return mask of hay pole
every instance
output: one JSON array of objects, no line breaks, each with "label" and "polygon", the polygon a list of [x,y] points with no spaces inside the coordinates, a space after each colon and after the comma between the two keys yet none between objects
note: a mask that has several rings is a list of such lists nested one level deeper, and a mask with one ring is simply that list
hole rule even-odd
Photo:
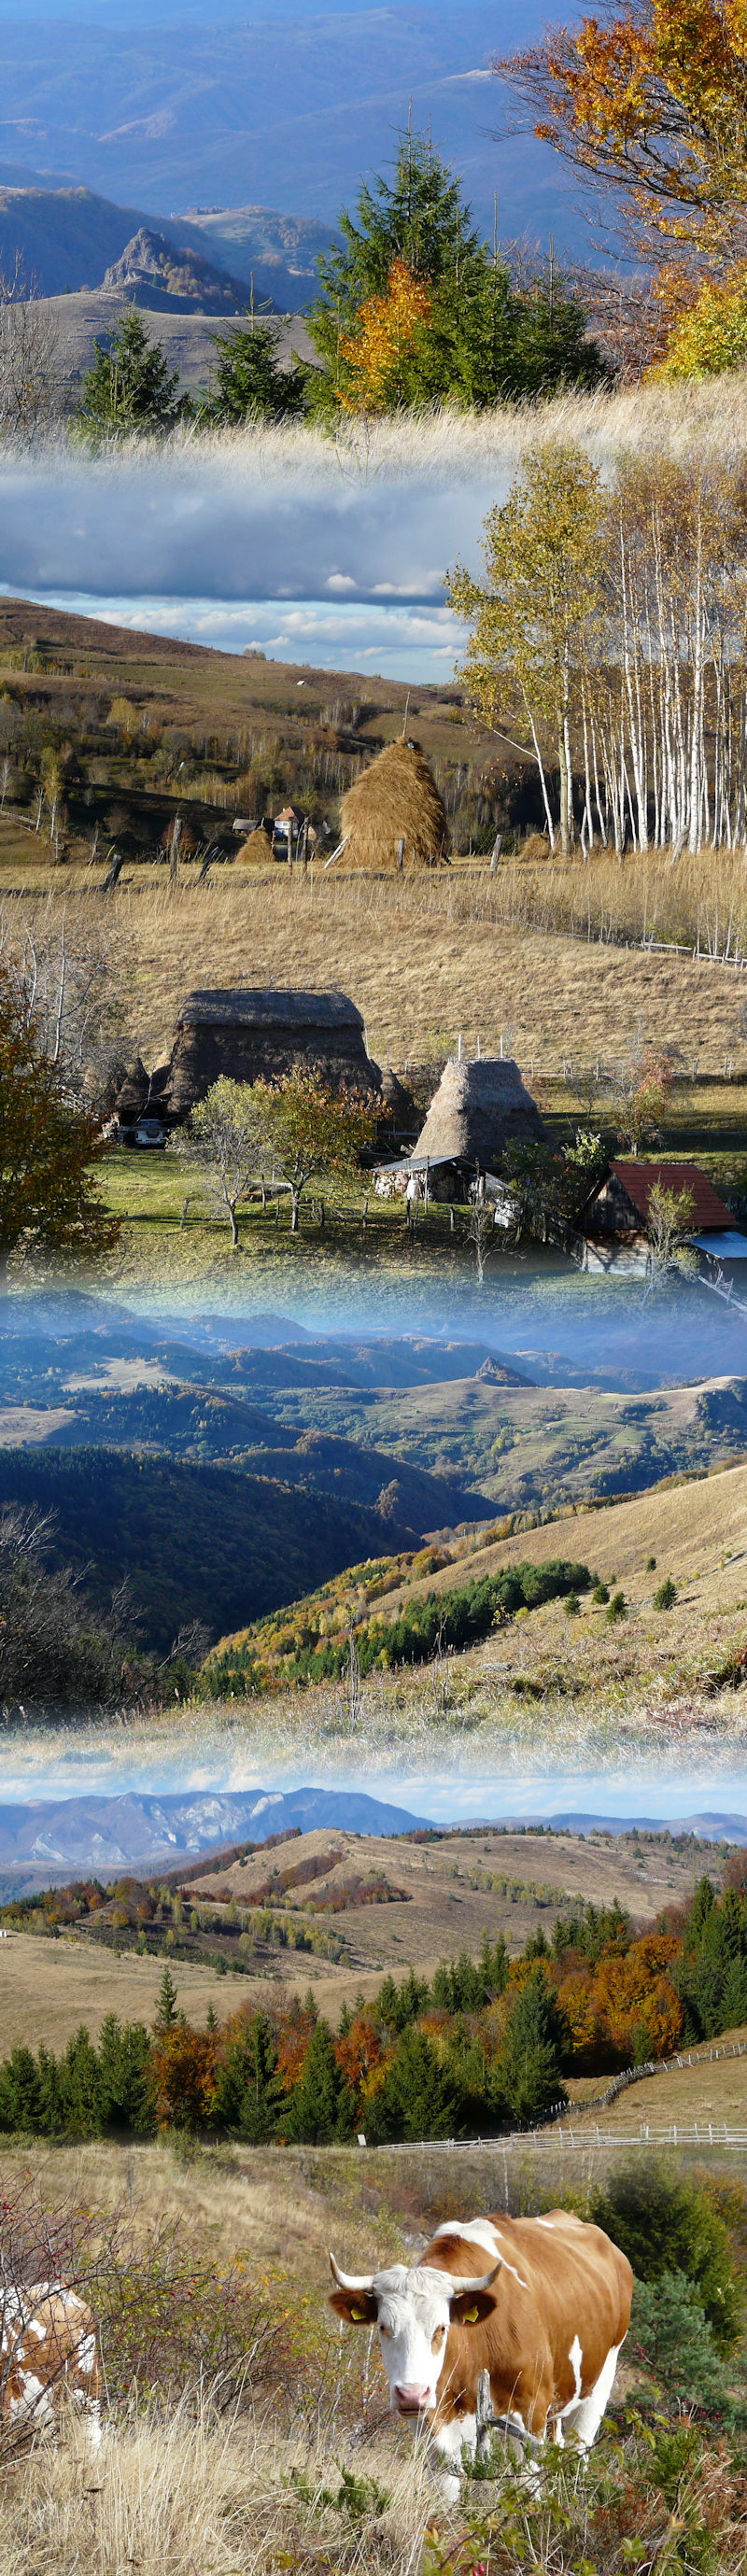
[{"label": "hay pole", "polygon": [[344,835],[344,836],[330,856],[324,864],[324,872],[326,872],[332,865],[343,853],[351,837],[350,831]]}]

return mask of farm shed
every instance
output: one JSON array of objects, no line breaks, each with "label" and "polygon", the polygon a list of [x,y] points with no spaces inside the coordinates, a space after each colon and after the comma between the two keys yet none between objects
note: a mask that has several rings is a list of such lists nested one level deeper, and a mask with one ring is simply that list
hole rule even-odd
[{"label": "farm shed", "polygon": [[734,1244],[733,1218],[699,1165],[686,1162],[644,1162],[615,1160],[590,1194],[578,1218],[578,1228],[587,1245],[587,1267],[607,1269],[613,1265],[639,1271],[646,1268],[649,1233],[649,1211],[652,1191],[657,1187],[691,1202],[682,1216],[682,1232],[691,1238],[694,1248],[717,1254],[727,1242]]},{"label": "farm shed", "polygon": [[413,743],[399,741],[387,746],[353,784],[342,801],[340,852],[346,867],[395,871],[401,862],[404,867],[435,864],[447,856],[448,830],[445,809],[430,770],[420,750]]},{"label": "farm shed", "polygon": [[363,1017],[349,997],[337,992],[315,993],[307,991],[239,988],[196,990],[185,999],[177,1016],[174,1042],[158,1099],[159,1112],[170,1126],[182,1122],[222,1074],[237,1082],[276,1081],[298,1067],[317,1073],[331,1089],[350,1088],[370,1101],[379,1099],[380,1071],[367,1054]]},{"label": "farm shed", "polygon": [[471,1061],[450,1060],[446,1067],[413,1152],[395,1166],[381,1167],[381,1195],[407,1188],[410,1176],[423,1180],[427,1169],[429,1195],[444,1200],[466,1198],[477,1175],[496,1176],[507,1144],[540,1142],[546,1134],[540,1113],[513,1059],[478,1058]]}]

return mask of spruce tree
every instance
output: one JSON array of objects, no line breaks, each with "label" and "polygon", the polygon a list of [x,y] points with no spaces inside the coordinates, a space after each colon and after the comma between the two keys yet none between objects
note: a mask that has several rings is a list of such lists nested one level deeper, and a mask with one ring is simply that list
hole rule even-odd
[{"label": "spruce tree", "polygon": [[226,335],[212,334],[218,354],[214,386],[201,418],[209,426],[238,426],[248,420],[277,421],[302,418],[306,405],[306,393],[309,370],[293,356],[289,368],[281,367],[279,355],[280,338],[278,326],[266,321],[256,321],[253,315],[248,323]]},{"label": "spruce tree", "polygon": [[425,2140],[458,2134],[461,2126],[457,2091],[450,2075],[441,2065],[426,2036],[411,2020],[401,2032],[381,2090],[373,2099],[368,2116],[367,2132],[372,2140],[385,2139]]},{"label": "spruce tree", "polygon": [[134,303],[127,306],[113,330],[97,342],[95,359],[84,378],[76,418],[81,429],[97,436],[115,437],[129,434],[168,433],[190,410],[188,399],[179,395],[179,370],[171,371],[159,342],[150,342],[141,316]]},{"label": "spruce tree", "polygon": [[348,2090],[336,2059],[330,2028],[323,2019],[318,2019],[312,2032],[300,2078],[290,2097],[288,2111],[283,2120],[285,2136],[292,2141],[324,2144],[349,2135],[352,2127],[352,2107]]},{"label": "spruce tree", "polygon": [[562,2079],[563,2058],[568,2042],[567,2026],[542,1968],[537,1966],[525,1985],[521,1987],[511,2009],[497,2070],[497,2084],[512,2116],[520,2122],[541,2121],[557,2103],[566,2100]]}]

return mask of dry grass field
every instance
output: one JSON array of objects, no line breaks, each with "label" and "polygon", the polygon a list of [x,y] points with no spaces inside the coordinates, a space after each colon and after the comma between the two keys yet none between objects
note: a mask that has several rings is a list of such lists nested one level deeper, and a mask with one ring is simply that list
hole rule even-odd
[{"label": "dry grass field", "polygon": [[[193,1909],[218,1933],[226,1898],[251,1909],[273,1858],[258,1854],[185,1883],[183,1894],[185,1923],[177,1938],[188,1954],[171,1960],[181,2010],[201,2026],[211,2004],[220,2017],[249,1999],[259,2003],[312,1987],[320,2008],[334,2016],[360,1992],[373,1994],[388,1970],[401,1977],[411,1966],[430,1979],[441,1957],[478,1954],[484,1933],[503,1935],[515,1953],[541,1920],[547,1932],[565,1903],[579,1896],[601,1904],[616,1895],[638,1920],[647,1920],[667,1901],[685,1901],[706,1867],[719,1884],[723,1865],[722,1847],[671,1842],[655,1837],[516,1833],[506,1830],[426,1846],[325,1830],[304,1835],[278,1856],[291,1864],[334,1851],[340,1856],[317,1880],[275,1900],[284,1917],[340,1933],[346,1946],[340,1962],[263,1943],[258,1957],[241,1957],[247,1973],[229,1981],[189,1954],[189,1916]],[[0,1954],[0,2057],[21,2041],[61,2048],[82,2022],[96,2035],[108,2011],[124,2020],[154,2021],[164,1955],[141,1956],[133,1949],[111,1950],[84,1932],[52,1938],[12,1931]],[[353,1876],[366,1880],[384,1874],[391,1901],[334,1909],[338,1892]],[[308,1898],[323,1895],[322,1911],[309,1911]],[[203,1927],[193,1938],[206,1947]]]},{"label": "dry grass field", "polygon": [[[710,2056],[708,2047],[702,2044],[697,2052],[685,2052],[681,2066],[662,2067],[660,2071],[623,2091],[599,2113],[584,2108],[584,2087],[570,2080],[568,2086],[572,2107],[571,2116],[574,2135],[588,2123],[592,2131],[600,2119],[607,2137],[628,2138],[648,2125],[658,2131],[671,2125],[693,2133],[698,2128],[706,2145],[708,2126],[747,2131],[747,2057],[716,2056],[716,2050],[727,2050],[732,2043],[746,2043],[747,2031],[743,2027],[719,2036]],[[597,2083],[597,2094],[605,2088]]]},{"label": "dry grass field", "polygon": [[[598,1508],[582,1507],[542,1525],[469,1552],[469,1579],[529,1559],[538,1565],[563,1554],[585,1561],[602,1581],[624,1587],[631,1609],[660,1622],[654,1633],[660,1635],[664,1615],[670,1637],[673,1621],[693,1613],[747,1611],[747,1466],[739,1464],[712,1476],[660,1487]],[[465,1579],[465,1565],[458,1560],[439,1572],[420,1579],[390,1597],[393,1611],[403,1598],[448,1590]],[[688,1599],[666,1614],[652,1612],[653,1593],[668,1574]],[[549,1604],[531,1616],[532,1637],[538,1620],[558,1620],[558,1604]]]},{"label": "dry grass field", "polygon": [[[562,1077],[564,1061],[578,1074],[616,1065],[642,1032],[647,1045],[676,1050],[685,1076],[697,1061],[701,1075],[723,1076],[726,1061],[734,1066],[726,1113],[744,1122],[747,1039],[741,1032],[742,976],[732,965],[616,946],[504,921],[485,871],[461,870],[397,880],[321,873],[303,883],[298,872],[221,870],[201,888],[188,881],[172,889],[163,872],[142,867],[102,906],[101,894],[62,870],[52,891],[46,869],[36,886],[27,874],[17,896],[4,901],[6,935],[17,940],[26,925],[51,935],[63,900],[69,943],[86,949],[106,931],[116,974],[121,977],[134,1045],[150,1068],[169,1054],[179,1002],[193,987],[244,981],[348,990],[364,1014],[370,1052],[383,1064],[388,1046],[397,1069],[451,1052],[461,1032],[465,1052],[499,1053],[501,1037],[541,1096],[541,1076]],[[571,1089],[567,1107],[576,1120],[582,1112]]]}]

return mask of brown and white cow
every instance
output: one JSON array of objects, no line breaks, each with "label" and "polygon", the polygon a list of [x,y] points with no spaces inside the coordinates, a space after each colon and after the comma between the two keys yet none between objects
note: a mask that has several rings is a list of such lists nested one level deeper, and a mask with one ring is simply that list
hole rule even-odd
[{"label": "brown and white cow", "polygon": [[[474,2457],[477,2434],[477,2389],[482,2372],[488,2371],[493,2412],[518,2439],[563,2441],[568,2430],[585,2451],[597,2435],[613,2384],[619,2351],[629,2326],[633,2276],[627,2259],[601,2230],[560,2209],[530,2220],[496,2216],[441,2224],[416,2267],[397,2264],[365,2277],[346,2276],[329,2256],[336,2287],[329,2304],[344,2321],[376,2326],[393,2410],[427,2430],[448,2476],[447,2493],[456,2494],[463,2451]],[[476,2252],[488,2258],[489,2268],[475,2275]]]},{"label": "brown and white cow", "polygon": [[32,2433],[56,2434],[61,2401],[66,2397],[86,2418],[86,2428],[95,2454],[102,2438],[101,2411],[103,2376],[98,2330],[90,2309],[76,2292],[59,2282],[43,2282],[19,2289],[0,2285],[0,2419],[10,2426],[27,2428]]}]

